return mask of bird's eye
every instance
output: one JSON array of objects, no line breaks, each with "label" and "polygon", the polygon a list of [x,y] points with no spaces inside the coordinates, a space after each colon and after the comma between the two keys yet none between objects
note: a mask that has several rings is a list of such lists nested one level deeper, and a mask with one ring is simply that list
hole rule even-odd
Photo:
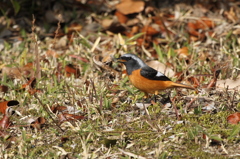
[{"label": "bird's eye", "polygon": [[126,57],[126,60],[131,60],[133,58],[129,57]]}]

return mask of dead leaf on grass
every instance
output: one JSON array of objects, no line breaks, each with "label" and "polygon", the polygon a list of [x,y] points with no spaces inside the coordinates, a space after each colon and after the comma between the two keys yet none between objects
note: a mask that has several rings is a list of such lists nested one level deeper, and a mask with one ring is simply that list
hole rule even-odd
[{"label": "dead leaf on grass", "polygon": [[237,113],[234,113],[228,116],[227,119],[228,123],[233,124],[238,124],[240,121],[240,113],[239,112],[235,112]]},{"label": "dead leaf on grass", "polygon": [[216,86],[218,88],[226,88],[231,89],[240,90],[240,78],[236,80],[229,79],[223,80],[218,80]]},{"label": "dead leaf on grass", "polygon": [[47,56],[49,57],[53,57],[58,58],[59,56],[59,54],[55,51],[51,50],[47,50],[46,53]]},{"label": "dead leaf on grass", "polygon": [[67,107],[66,106],[62,106],[56,105],[58,106],[52,106],[51,109],[53,113],[61,112],[66,111],[67,111]]},{"label": "dead leaf on grass", "polygon": [[24,66],[20,68],[16,67],[10,68],[12,67],[6,67],[6,66],[2,68],[2,74],[4,74],[10,77],[11,78],[22,78],[22,76],[26,77],[30,77],[34,72],[33,67],[33,63],[29,63]]},{"label": "dead leaf on grass", "polygon": [[162,63],[156,60],[152,60],[154,61],[150,61],[146,63],[147,65],[157,70],[158,71],[163,73],[169,77],[173,77],[175,73],[173,70]]},{"label": "dead leaf on grass", "polygon": [[11,124],[10,121],[10,116],[9,116],[5,114],[4,115],[3,117],[0,121],[0,128],[5,129],[7,129],[10,125]]},{"label": "dead leaf on grass", "polygon": [[39,130],[40,130],[44,123],[45,125],[46,121],[44,117],[38,117],[37,119],[30,124],[30,126]]},{"label": "dead leaf on grass", "polygon": [[126,15],[129,14],[138,13],[144,10],[145,3],[144,1],[136,0],[123,0],[118,4],[116,5],[116,9],[122,13]]},{"label": "dead leaf on grass", "polygon": [[151,36],[156,35],[160,33],[160,29],[159,29],[158,25],[154,24],[146,26],[145,25],[142,29],[142,32],[145,33],[147,34],[145,35]]},{"label": "dead leaf on grass", "polygon": [[117,12],[116,10],[115,15],[118,19],[118,20],[121,24],[125,24],[128,20],[128,17],[120,12],[118,10]]},{"label": "dead leaf on grass", "polygon": [[58,113],[59,122],[61,123],[66,121],[81,120],[87,118],[84,116],[79,115],[64,113],[60,113],[59,115]]},{"label": "dead leaf on grass", "polygon": [[7,93],[8,91],[8,86],[2,85],[0,85],[0,92]]},{"label": "dead leaf on grass", "polygon": [[174,51],[179,55],[177,56],[181,59],[187,59],[189,56],[189,51],[187,47],[183,47]]},{"label": "dead leaf on grass", "polygon": [[15,106],[19,104],[19,102],[15,100],[10,100],[12,101],[8,101],[0,102],[0,112],[4,114],[6,114],[7,108],[12,107],[10,106]]},{"label": "dead leaf on grass", "polygon": [[75,65],[69,64],[65,66],[65,68],[66,76],[69,77],[72,75],[74,75],[75,78],[78,78],[80,75],[80,69],[78,69]]}]

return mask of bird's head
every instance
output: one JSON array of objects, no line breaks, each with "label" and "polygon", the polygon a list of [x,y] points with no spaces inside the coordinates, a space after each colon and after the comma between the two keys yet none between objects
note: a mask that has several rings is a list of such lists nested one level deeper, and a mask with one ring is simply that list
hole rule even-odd
[{"label": "bird's head", "polygon": [[126,67],[126,69],[129,76],[132,72],[133,71],[141,68],[147,65],[140,59],[140,58],[133,54],[127,53],[129,54],[125,54],[118,58],[117,59],[118,62],[123,63]]}]

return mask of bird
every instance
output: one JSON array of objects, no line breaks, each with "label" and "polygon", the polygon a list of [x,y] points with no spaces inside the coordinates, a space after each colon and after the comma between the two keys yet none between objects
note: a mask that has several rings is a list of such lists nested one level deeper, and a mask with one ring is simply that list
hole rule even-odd
[{"label": "bird", "polygon": [[152,94],[157,95],[159,91],[160,91],[173,88],[185,88],[189,89],[196,90],[194,87],[187,85],[179,83],[176,83],[172,81],[167,76],[144,63],[142,59],[141,59],[136,55],[131,53],[127,53],[117,58],[117,61],[125,65],[126,67],[126,72],[132,85],[134,86],[141,91],[145,93],[144,99],[145,98],[147,98],[149,94]]}]

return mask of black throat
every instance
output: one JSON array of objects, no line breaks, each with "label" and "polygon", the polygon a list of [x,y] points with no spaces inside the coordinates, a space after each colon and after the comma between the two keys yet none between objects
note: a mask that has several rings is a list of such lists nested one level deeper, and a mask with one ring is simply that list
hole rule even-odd
[{"label": "black throat", "polygon": [[125,63],[124,63],[126,67],[127,71],[127,74],[130,75],[131,75],[133,71],[137,70],[147,65],[142,61],[139,59],[137,60],[133,59],[135,60],[130,60]]}]

